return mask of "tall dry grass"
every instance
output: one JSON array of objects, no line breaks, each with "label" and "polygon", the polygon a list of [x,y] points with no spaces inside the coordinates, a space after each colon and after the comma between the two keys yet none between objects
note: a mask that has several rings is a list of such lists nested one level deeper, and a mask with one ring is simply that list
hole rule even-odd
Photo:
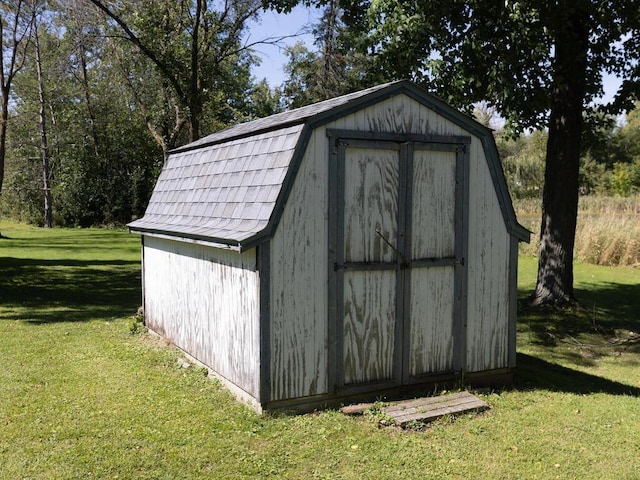
[{"label": "tall dry grass", "polygon": [[[640,267],[640,196],[626,197],[587,196],[580,198],[575,245],[575,260],[599,265]],[[521,244],[521,254],[537,256],[539,231],[541,212],[539,200],[525,199],[515,201],[514,206],[520,223],[533,232],[531,244]]]}]

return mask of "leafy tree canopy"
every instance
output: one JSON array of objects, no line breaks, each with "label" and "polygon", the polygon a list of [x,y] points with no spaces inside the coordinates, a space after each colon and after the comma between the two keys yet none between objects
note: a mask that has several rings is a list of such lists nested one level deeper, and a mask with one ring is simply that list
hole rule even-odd
[{"label": "leafy tree canopy", "polygon": [[485,100],[498,109],[511,131],[520,132],[528,128],[546,128],[552,104],[552,92],[558,81],[555,65],[558,41],[567,30],[570,18],[580,16],[588,33],[588,48],[584,107],[603,95],[603,73],[609,73],[624,79],[613,103],[607,106],[607,112],[618,112],[632,107],[634,99],[639,97],[640,73],[638,62],[640,55],[640,8],[636,1],[621,0],[598,2],[588,0],[551,2],[539,0],[437,0],[410,2],[397,2],[393,0],[374,0],[368,13],[374,29],[371,36],[370,48],[379,60],[379,68],[396,78],[409,78],[426,85],[449,102],[460,107],[469,108],[475,102]]}]

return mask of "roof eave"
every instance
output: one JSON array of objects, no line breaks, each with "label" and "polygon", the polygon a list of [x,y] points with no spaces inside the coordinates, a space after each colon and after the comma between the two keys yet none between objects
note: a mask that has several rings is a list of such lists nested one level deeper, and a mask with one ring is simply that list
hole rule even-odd
[{"label": "roof eave", "polygon": [[168,230],[143,227],[129,226],[130,233],[135,233],[148,236],[173,240],[189,241],[195,243],[204,244],[218,248],[231,250],[240,252],[247,249],[242,247],[242,241],[234,239],[229,239],[181,232],[177,232]]}]

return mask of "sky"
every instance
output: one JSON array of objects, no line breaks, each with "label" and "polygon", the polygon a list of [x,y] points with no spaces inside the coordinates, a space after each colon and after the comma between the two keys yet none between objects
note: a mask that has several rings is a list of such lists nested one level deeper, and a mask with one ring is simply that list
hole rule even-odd
[{"label": "sky", "polygon": [[254,76],[259,80],[265,77],[271,87],[281,86],[285,79],[284,66],[287,62],[287,58],[284,53],[284,47],[292,45],[298,41],[304,41],[311,49],[313,45],[313,36],[305,31],[309,31],[312,24],[317,22],[319,15],[318,10],[298,6],[289,14],[278,14],[273,11],[265,12],[258,22],[252,22],[249,27],[250,33],[245,40],[249,43],[273,37],[293,36],[282,41],[281,46],[271,45],[258,45],[253,48],[262,59],[261,65],[253,69]]},{"label": "sky", "polygon": [[[292,45],[297,41],[303,41],[313,50],[313,36],[308,32],[312,23],[317,23],[320,13],[319,9],[312,9],[302,6],[298,6],[289,14],[278,14],[272,11],[264,13],[258,22],[251,22],[249,29],[249,34],[245,41],[249,43],[273,37],[292,36],[282,41],[281,47],[273,45],[257,45],[254,49],[262,59],[261,65],[253,69],[254,76],[259,80],[265,77],[271,87],[281,86],[285,79],[284,67],[287,61],[284,51],[285,45]],[[605,93],[602,100],[606,102],[611,100],[622,82],[613,75],[605,75],[604,80]]]}]

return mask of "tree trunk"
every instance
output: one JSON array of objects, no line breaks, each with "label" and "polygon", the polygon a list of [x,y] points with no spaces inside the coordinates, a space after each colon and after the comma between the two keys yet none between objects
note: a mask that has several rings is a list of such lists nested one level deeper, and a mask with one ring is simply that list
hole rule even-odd
[{"label": "tree trunk", "polygon": [[559,6],[554,63],[554,78],[548,136],[540,234],[539,259],[536,289],[531,298],[533,305],[565,305],[575,302],[573,283],[573,259],[578,203],[579,160],[581,151],[582,119],[585,91],[588,47],[588,27],[586,15],[568,0],[566,4]]},{"label": "tree trunk", "polygon": [[81,40],[78,53],[81,61],[82,84],[83,92],[85,99],[88,117],[90,123],[91,129],[93,148],[93,152],[96,158],[100,158],[99,146],[99,139],[96,118],[92,102],[88,74],[86,51],[84,44],[84,35],[81,31]]},{"label": "tree trunk", "polygon": [[5,97],[5,93],[3,88],[2,97],[2,105],[0,117],[0,195],[2,194],[3,180],[4,182],[5,164],[6,140],[7,125],[8,119],[8,101],[4,102],[6,97],[8,100],[8,95]]},{"label": "tree trunk", "polygon": [[39,117],[41,140],[42,174],[43,181],[44,203],[44,228],[53,228],[52,207],[49,165],[49,152],[47,135],[46,130],[46,106],[40,49],[39,37],[37,27],[35,30],[35,43],[36,65],[38,83],[39,101]]},{"label": "tree trunk", "polygon": [[191,53],[190,62],[191,72],[189,88],[189,127],[189,141],[192,142],[200,139],[200,120],[202,113],[202,101],[200,91],[200,65],[199,61],[200,53],[200,28],[203,12],[206,11],[206,3],[202,0],[196,0],[196,11],[193,20],[193,26],[191,42]]}]

